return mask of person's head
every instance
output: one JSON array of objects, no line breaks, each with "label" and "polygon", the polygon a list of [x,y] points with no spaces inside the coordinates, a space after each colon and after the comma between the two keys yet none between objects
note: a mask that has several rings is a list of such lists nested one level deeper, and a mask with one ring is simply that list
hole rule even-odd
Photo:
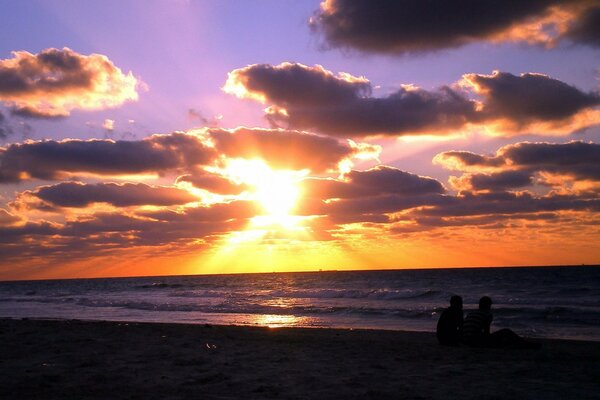
[{"label": "person's head", "polygon": [[491,298],[487,296],[484,296],[480,298],[479,303],[479,308],[480,310],[489,311],[491,308],[492,303],[492,299]]},{"label": "person's head", "polygon": [[462,297],[457,295],[455,295],[451,297],[450,302],[450,306],[453,308],[457,308],[462,309],[463,303]]}]

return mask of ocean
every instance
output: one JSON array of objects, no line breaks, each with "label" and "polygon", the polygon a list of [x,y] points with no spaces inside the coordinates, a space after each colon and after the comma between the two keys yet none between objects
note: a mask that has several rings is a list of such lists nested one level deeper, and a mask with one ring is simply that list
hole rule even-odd
[{"label": "ocean", "polygon": [[226,324],[279,327],[290,326],[303,327],[434,331],[439,314],[447,305],[451,295],[457,294],[463,296],[465,313],[477,307],[478,299],[485,294],[492,298],[494,319],[491,329],[509,328],[528,337],[572,339],[600,341],[600,267],[573,267],[487,268],[367,271],[325,271],[321,272],[211,275],[0,282],[0,317],[21,318],[47,318],[204,324]]}]

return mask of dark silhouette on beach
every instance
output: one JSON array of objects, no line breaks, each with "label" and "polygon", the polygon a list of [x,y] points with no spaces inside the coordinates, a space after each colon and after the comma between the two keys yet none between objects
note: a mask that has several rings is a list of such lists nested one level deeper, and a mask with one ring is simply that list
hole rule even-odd
[{"label": "dark silhouette on beach", "polygon": [[462,338],[463,318],[463,304],[462,297],[456,295],[451,297],[450,302],[450,307],[449,307],[443,311],[438,321],[436,333],[439,343],[443,345],[454,346],[458,346],[460,343]]},{"label": "dark silhouette on beach", "polygon": [[540,348],[540,344],[527,341],[508,328],[502,329],[490,334],[490,327],[493,317],[491,312],[492,298],[485,296],[479,300],[479,309],[469,313],[465,319],[463,325],[462,334],[463,342],[469,346],[478,347],[503,348]]}]

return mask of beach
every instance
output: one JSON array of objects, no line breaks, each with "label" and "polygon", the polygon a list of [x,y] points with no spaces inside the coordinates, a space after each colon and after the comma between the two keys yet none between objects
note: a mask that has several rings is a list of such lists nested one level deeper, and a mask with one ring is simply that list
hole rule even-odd
[{"label": "beach", "polygon": [[542,350],[452,348],[439,346],[433,333],[369,330],[297,328],[276,328],[181,324],[29,319],[1,319],[0,324],[0,398],[7,399],[385,399],[504,399],[597,399],[600,392],[600,342],[557,340],[542,340]]}]

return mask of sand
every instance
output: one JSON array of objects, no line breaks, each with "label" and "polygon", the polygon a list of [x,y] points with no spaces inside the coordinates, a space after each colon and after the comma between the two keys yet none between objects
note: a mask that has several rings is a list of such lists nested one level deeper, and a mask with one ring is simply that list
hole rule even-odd
[{"label": "sand", "polygon": [[243,327],[229,326],[100,322],[72,320],[21,320],[1,319],[0,324],[0,399],[358,399],[600,399],[600,342],[544,340],[542,350],[507,350],[442,347],[438,345],[433,334],[389,331]]}]

